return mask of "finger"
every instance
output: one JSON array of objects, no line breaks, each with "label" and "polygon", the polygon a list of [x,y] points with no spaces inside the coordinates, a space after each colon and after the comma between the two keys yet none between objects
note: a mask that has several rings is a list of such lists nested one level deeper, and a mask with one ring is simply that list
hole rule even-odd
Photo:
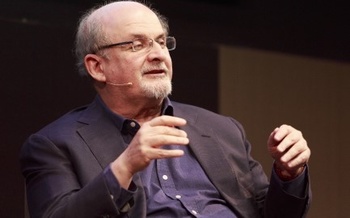
[{"label": "finger", "polygon": [[268,146],[276,146],[289,134],[294,130],[295,130],[294,128],[288,125],[287,125],[284,124],[279,127],[275,128],[271,134],[270,135],[268,139]]},{"label": "finger", "polygon": [[184,152],[183,150],[177,149],[169,149],[153,148],[149,153],[149,158],[152,159],[156,159],[171,158],[183,156]]},{"label": "finger", "polygon": [[274,129],[271,133],[268,138],[268,143],[266,144],[270,147],[277,146],[275,145],[279,142],[275,142],[277,141],[274,139],[276,133],[279,129],[279,127],[278,127]]},{"label": "finger", "polygon": [[154,148],[157,147],[159,147],[165,145],[169,145],[173,144],[180,145],[186,145],[189,143],[189,139],[186,137],[182,137],[170,135],[153,135],[155,136],[144,138],[141,142],[141,144],[147,144]]},{"label": "finger", "polygon": [[310,148],[307,147],[306,141],[303,139],[296,143],[286,152],[280,157],[280,161],[283,163],[287,163],[294,159],[298,156]]},{"label": "finger", "polygon": [[187,133],[184,131],[180,129],[172,127],[164,126],[156,126],[158,127],[153,127],[152,132],[153,130],[153,134],[156,134],[169,135],[183,137],[187,137]]},{"label": "finger", "polygon": [[184,126],[186,124],[186,120],[182,118],[171,116],[164,115],[155,118],[150,121],[149,120],[149,125],[152,126]]},{"label": "finger", "polygon": [[284,167],[290,170],[296,169],[307,164],[310,157],[311,153],[310,149],[307,149],[300,153],[295,157],[287,162],[281,164],[284,166]]},{"label": "finger", "polygon": [[281,127],[275,128],[278,130],[276,130],[274,135],[273,136],[273,140],[277,141],[275,142],[280,142],[282,140],[288,135],[295,130],[294,128],[288,125],[283,124],[283,125],[279,126]]},{"label": "finger", "polygon": [[300,142],[304,142],[304,140],[301,132],[297,130],[293,130],[293,131],[288,132],[286,136],[282,139],[277,146],[277,150],[281,153],[285,153],[286,152],[294,145]]}]

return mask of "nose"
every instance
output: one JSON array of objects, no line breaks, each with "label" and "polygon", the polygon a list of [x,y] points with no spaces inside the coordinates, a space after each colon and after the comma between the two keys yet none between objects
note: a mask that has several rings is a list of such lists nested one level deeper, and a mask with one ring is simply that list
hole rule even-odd
[{"label": "nose", "polygon": [[150,43],[150,50],[148,54],[148,56],[152,61],[156,59],[162,61],[166,58],[169,53],[167,48],[156,41],[152,39],[149,43]]},{"label": "nose", "polygon": [[157,41],[153,39],[149,39],[149,45],[150,49],[154,49],[152,48],[156,46],[158,47],[159,47],[159,48],[164,50],[166,47],[166,45],[162,43],[158,42]]}]

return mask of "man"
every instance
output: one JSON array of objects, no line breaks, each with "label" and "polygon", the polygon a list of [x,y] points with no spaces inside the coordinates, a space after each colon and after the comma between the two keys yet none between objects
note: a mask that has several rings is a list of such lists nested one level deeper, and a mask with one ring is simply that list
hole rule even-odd
[{"label": "man", "polygon": [[283,125],[273,131],[268,139],[268,150],[274,159],[273,172],[269,183],[261,167],[250,155],[250,145],[246,139],[242,126],[233,119],[216,114],[203,109],[170,101],[168,97],[171,91],[172,65],[169,51],[175,48],[175,38],[168,36],[168,27],[165,18],[143,4],[132,1],[121,1],[107,4],[89,11],[81,20],[76,37],[76,52],[81,72],[90,77],[98,95],[90,105],[74,110],[29,137],[22,149],[21,156],[22,171],[26,179],[28,201],[30,213],[32,217],[196,217],[301,217],[306,215],[310,200],[310,194],[307,167],[310,151],[305,140],[299,131],[288,125]]}]

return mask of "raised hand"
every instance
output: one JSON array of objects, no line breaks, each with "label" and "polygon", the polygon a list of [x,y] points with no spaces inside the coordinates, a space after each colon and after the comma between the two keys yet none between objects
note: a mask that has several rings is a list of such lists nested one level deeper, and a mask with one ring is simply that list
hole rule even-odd
[{"label": "raised hand", "polygon": [[163,158],[172,158],[182,156],[184,151],[180,150],[173,150],[163,149],[162,146],[174,144],[179,145],[186,145],[190,142],[185,131],[175,128],[186,125],[186,120],[176,117],[163,115],[155,118],[143,124],[127,148],[112,164],[112,170],[121,185],[127,187],[130,183],[132,176],[137,172],[146,168],[152,160]]},{"label": "raised hand", "polygon": [[303,170],[310,157],[311,153],[306,141],[303,137],[302,133],[298,130],[288,125],[282,125],[274,130],[270,135],[267,143],[269,152],[272,157],[275,161],[275,169],[280,178],[284,180],[289,180],[294,178],[298,176]]}]

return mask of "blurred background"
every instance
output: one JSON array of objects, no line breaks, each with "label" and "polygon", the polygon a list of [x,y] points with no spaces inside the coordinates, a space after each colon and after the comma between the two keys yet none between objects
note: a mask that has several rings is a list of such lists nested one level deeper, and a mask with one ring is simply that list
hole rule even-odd
[{"label": "blurred background", "polygon": [[[287,123],[301,129],[312,150],[310,165],[313,193],[313,203],[308,217],[349,217],[348,205],[350,173],[348,158],[350,153],[349,125],[350,121],[350,32],[348,8],[345,1],[310,1],[206,0],[146,0],[169,19],[170,35],[176,36],[178,47],[172,54],[174,69],[174,89],[171,99],[203,107],[235,118],[242,123],[253,146],[253,156],[262,163],[266,173],[270,174],[272,160],[266,150],[267,135],[277,126]],[[1,161],[0,198],[0,217],[24,217],[24,182],[19,169],[18,157],[21,146],[27,137],[71,109],[90,102],[95,94],[89,83],[79,76],[74,64],[73,48],[76,25],[81,14],[87,9],[103,1],[83,0],[0,0],[0,35],[1,91],[2,95],[0,132],[2,141],[0,148]]]}]

